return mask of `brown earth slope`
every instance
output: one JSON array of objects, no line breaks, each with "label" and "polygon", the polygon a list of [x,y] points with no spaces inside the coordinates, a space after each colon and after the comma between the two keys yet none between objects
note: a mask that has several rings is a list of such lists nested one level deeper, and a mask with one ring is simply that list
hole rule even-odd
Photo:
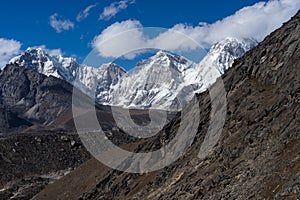
[{"label": "brown earth slope", "polygon": [[[199,123],[199,129],[193,144],[183,156],[171,165],[161,170],[145,174],[136,174],[126,173],[110,169],[93,159],[83,164],[78,168],[61,179],[46,187],[35,199],[300,199],[300,68],[300,41],[299,37],[300,27],[300,11],[298,14],[269,36],[255,48],[247,53],[241,58],[235,61],[234,66],[222,77],[224,81],[228,103],[226,121],[220,139],[211,156],[201,160],[197,156],[207,130],[210,114],[210,99],[207,92],[201,94],[197,97],[199,101],[201,119]],[[180,122],[179,115],[167,126],[163,132],[170,137],[176,133],[176,128]],[[148,149],[155,149],[156,142],[146,144],[139,150]]]}]

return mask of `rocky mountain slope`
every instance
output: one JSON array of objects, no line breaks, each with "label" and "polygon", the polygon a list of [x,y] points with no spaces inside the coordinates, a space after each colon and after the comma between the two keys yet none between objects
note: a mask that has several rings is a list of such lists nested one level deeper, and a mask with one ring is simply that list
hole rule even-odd
[{"label": "rocky mountain slope", "polygon": [[61,56],[51,56],[41,48],[34,49],[30,48],[26,50],[23,54],[12,59],[10,63],[26,67],[48,76],[51,75],[55,77],[63,79],[79,88],[85,93],[90,94],[89,90],[94,90],[98,103],[129,108],[127,107],[143,109],[151,108],[169,110],[180,110],[191,100],[195,92],[201,92],[205,90],[232,65],[233,60],[241,56],[246,52],[257,44],[253,39],[244,39],[238,40],[234,38],[227,38],[212,46],[206,57],[198,64],[192,62],[183,57],[174,55],[163,51],[159,51],[153,56],[148,59],[139,62],[132,73],[128,73],[122,68],[114,63],[104,64],[99,68],[90,67],[78,64],[74,58],[65,58]]},{"label": "rocky mountain slope", "polygon": [[[218,142],[209,156],[203,159],[197,157],[209,125],[210,118],[216,117],[216,113],[211,113],[211,101],[208,91],[198,95],[200,118],[198,132],[190,148],[177,161],[161,170],[143,174],[134,174],[113,170],[92,159],[61,179],[46,187],[42,192],[35,196],[35,199],[300,199],[300,134],[300,77],[300,41],[299,37],[300,25],[300,11],[291,20],[265,38],[260,44],[235,61],[232,68],[227,71],[222,77],[225,85],[227,102],[227,112],[225,124]],[[170,124],[166,126],[157,138],[148,139],[145,144],[133,143],[131,147],[139,152],[151,151],[164,144],[175,135],[181,119],[179,114]],[[189,120],[193,121],[193,115]],[[178,134],[188,134],[182,132]]]},{"label": "rocky mountain slope", "polygon": [[52,123],[56,118],[60,114],[71,107],[71,102],[70,100],[72,96],[73,87],[64,81],[53,77],[52,76],[48,77],[31,70],[26,69],[15,65],[7,65],[0,74],[0,104],[3,117],[0,126],[10,128],[26,125],[38,124],[39,125],[47,125]]}]

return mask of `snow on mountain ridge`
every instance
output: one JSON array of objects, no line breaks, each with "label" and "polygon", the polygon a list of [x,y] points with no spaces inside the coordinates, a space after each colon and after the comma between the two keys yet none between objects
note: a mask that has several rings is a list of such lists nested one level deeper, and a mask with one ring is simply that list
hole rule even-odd
[{"label": "snow on mountain ridge", "polygon": [[185,71],[190,68],[194,68],[196,64],[183,57],[173,55],[164,51],[158,51],[155,55],[138,63],[134,71],[123,78],[121,80],[114,88],[113,92],[111,94],[111,98],[108,104],[134,108],[150,108],[162,109],[169,108],[172,102],[172,99],[175,98],[184,80]]}]

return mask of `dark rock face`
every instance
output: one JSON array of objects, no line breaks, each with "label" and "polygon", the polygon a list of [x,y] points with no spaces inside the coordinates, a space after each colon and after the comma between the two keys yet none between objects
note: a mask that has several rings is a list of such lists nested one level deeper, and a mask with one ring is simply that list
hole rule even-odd
[{"label": "dark rock face", "polygon": [[1,105],[0,110],[0,124],[1,130],[5,130],[17,128],[27,127],[32,125],[31,123],[22,118],[18,117],[18,114],[13,112],[5,107],[6,106]]},{"label": "dark rock face", "polygon": [[[159,171],[141,175],[125,173],[119,171],[108,169],[94,160],[86,163],[63,178],[50,185],[37,195],[37,199],[175,199],[300,199],[299,171],[300,167],[300,76],[300,40],[299,36],[300,28],[300,11],[297,15],[279,29],[275,31],[256,47],[235,61],[234,65],[223,77],[227,94],[227,116],[221,137],[212,154],[207,158],[200,160],[197,156],[209,125],[211,105],[208,92],[198,95],[200,114],[199,130],[194,142],[185,155],[171,165]],[[181,117],[177,116],[163,131],[167,138],[171,138],[176,132]],[[141,151],[155,149],[158,141],[139,146]]]},{"label": "dark rock face", "polygon": [[[0,113],[3,117],[0,122],[0,126],[6,128],[13,128],[17,126],[34,124],[43,125],[49,125],[56,119],[58,115],[71,107],[72,86],[64,81],[53,77],[48,77],[28,69],[14,65],[7,65],[1,73],[0,76],[0,103],[2,106]],[[14,120],[18,120],[18,124],[9,119],[11,115],[15,115]]]},{"label": "dark rock face", "polygon": [[65,112],[70,110],[72,102],[72,95],[73,87],[66,82],[60,79],[43,75],[29,69],[15,65],[7,65],[4,70],[0,72],[0,177],[0,199],[30,199],[48,184],[61,177],[91,157],[81,143],[77,135],[70,130],[64,130],[59,127],[56,121],[64,120]]}]

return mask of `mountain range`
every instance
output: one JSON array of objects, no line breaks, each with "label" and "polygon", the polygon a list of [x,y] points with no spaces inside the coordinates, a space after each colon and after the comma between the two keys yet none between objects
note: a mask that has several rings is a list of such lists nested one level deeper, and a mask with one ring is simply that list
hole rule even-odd
[{"label": "mountain range", "polygon": [[[182,57],[163,51],[158,51],[156,55],[138,63],[134,72],[129,73],[113,63],[107,64],[98,69],[78,64],[75,59],[58,56],[49,56],[43,49],[29,49],[23,54],[15,58],[0,72],[0,199],[133,199],[300,199],[300,136],[300,78],[300,42],[299,38],[300,24],[300,10],[295,16],[253,48],[251,40],[243,42],[229,38],[214,45],[206,56],[200,63],[196,64]],[[110,140],[121,149],[137,153],[158,152],[162,155],[168,155],[165,150],[168,144],[172,144],[177,136],[190,140],[187,150],[179,154],[178,159],[161,169],[145,173],[129,173],[110,168],[100,162],[89,153],[75,128],[73,120],[77,117],[72,115],[72,93],[75,89],[85,101],[75,101],[73,105],[82,111],[83,123],[90,122],[83,117],[88,113],[85,103],[94,105],[94,100],[80,92],[85,88],[96,89],[99,84],[99,102],[111,104],[115,101],[125,107],[138,106],[142,108],[165,106],[171,109],[178,109],[184,104],[178,100],[190,95],[194,96],[192,101],[168,121],[166,125],[155,136],[148,138],[140,138],[127,134],[120,128],[116,127],[110,106],[96,104],[95,109],[101,127],[106,127],[104,141]],[[130,114],[135,123],[142,125],[149,122],[149,110],[131,110]],[[212,99],[209,90],[217,85],[214,81],[219,75],[224,84],[225,93],[217,93],[217,98]],[[215,137],[210,130],[216,130],[220,135],[206,156],[199,156],[202,147]],[[155,164],[157,160],[151,158],[142,162],[132,162],[122,165],[125,169],[136,163],[144,166]],[[197,125],[193,139],[189,136],[192,129],[188,126],[182,125],[182,120]],[[133,86],[143,92],[143,86],[152,91],[152,95],[139,94],[129,88]],[[159,97],[168,92],[173,95],[168,96],[171,103],[167,104]],[[94,129],[91,134],[93,145],[97,146],[96,136],[98,131]],[[218,97],[226,98],[226,112],[222,107]],[[224,126],[218,127],[220,113],[224,114]],[[129,99],[118,98],[118,93],[125,95],[128,90]],[[157,92],[156,87],[166,88],[164,93]],[[119,156],[110,151],[108,156]],[[173,77],[175,83],[166,82]],[[161,65],[162,71],[157,70],[157,65]],[[146,80],[140,80],[138,75],[143,76]],[[120,157],[113,160],[119,161],[124,159]],[[97,82],[102,77],[101,85]],[[84,133],[90,133],[88,128]],[[177,151],[171,151],[171,155]]]},{"label": "mountain range", "polygon": [[101,67],[97,68],[79,64],[74,58],[65,58],[61,55],[51,56],[41,48],[28,48],[23,54],[11,59],[9,63],[25,67],[34,70],[47,76],[53,76],[65,80],[89,95],[94,94],[98,103],[106,105],[118,106],[126,108],[131,108],[146,109],[151,108],[169,110],[180,110],[190,101],[195,93],[203,92],[232,65],[233,61],[258,44],[254,39],[243,39],[227,38],[212,46],[208,53],[199,64],[195,63],[181,56],[175,55],[165,51],[159,51],[153,56],[137,63],[132,73],[125,72],[124,68],[112,63],[103,64]]}]

